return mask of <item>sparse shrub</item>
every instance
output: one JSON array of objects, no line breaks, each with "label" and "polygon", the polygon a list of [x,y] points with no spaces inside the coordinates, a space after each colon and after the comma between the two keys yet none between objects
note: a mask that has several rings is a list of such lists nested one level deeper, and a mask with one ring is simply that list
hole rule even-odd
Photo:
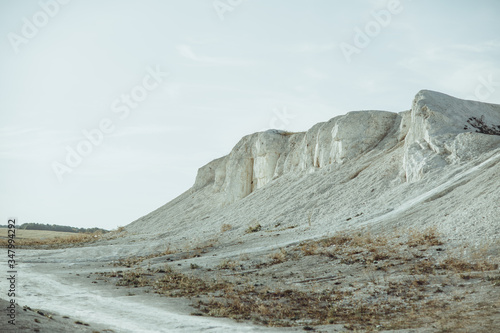
[{"label": "sparse shrub", "polygon": [[320,244],[324,247],[329,247],[334,245],[339,246],[343,245],[351,241],[352,240],[352,236],[351,236],[346,233],[342,232],[343,233],[338,233],[334,235],[335,236],[320,241]]},{"label": "sparse shrub", "polygon": [[285,261],[287,256],[287,253],[285,249],[280,249],[280,250],[276,252],[269,255],[269,259],[270,257],[272,259],[274,263],[281,263]]},{"label": "sparse shrub", "polygon": [[470,262],[460,258],[453,257],[449,257],[440,264],[440,268],[449,270],[454,271],[458,273],[461,272],[484,271],[489,271],[498,269],[498,264],[492,263],[488,261],[484,260],[479,260],[474,262]]},{"label": "sparse shrub", "polygon": [[368,261],[372,262],[376,262],[389,259],[391,258],[389,254],[385,252],[380,252],[377,250],[373,251],[369,251],[373,253],[368,259]]},{"label": "sparse shrub", "polygon": [[177,250],[173,249],[170,248],[170,245],[168,245],[165,251],[159,254],[159,256],[165,255],[174,254],[178,252]]},{"label": "sparse shrub", "polygon": [[118,262],[113,263],[114,266],[120,266],[131,267],[136,265],[140,263],[145,260],[172,254],[177,253],[177,251],[175,250],[170,249],[170,246],[167,246],[166,250],[162,252],[150,254],[151,255],[143,256],[128,257],[125,259],[121,259],[120,258]]},{"label": "sparse shrub", "polygon": [[486,280],[491,282],[494,286],[500,286],[500,275],[496,276],[488,276],[486,279]]},{"label": "sparse shrub", "polygon": [[125,227],[121,226],[119,227],[114,231],[117,233],[121,233],[125,231]]},{"label": "sparse shrub", "polygon": [[[474,128],[476,128],[476,132],[479,133],[491,135],[500,135],[500,125],[492,125],[490,126],[486,124],[484,119],[484,115],[483,114],[480,118],[472,117],[467,120],[467,123]],[[464,128],[466,131],[468,128],[467,124]]]},{"label": "sparse shrub", "polygon": [[232,225],[228,224],[223,224],[221,227],[221,233],[222,233],[232,230]]},{"label": "sparse shrub", "polygon": [[219,239],[216,237],[214,237],[201,242],[197,244],[192,248],[188,247],[186,247],[186,250],[187,252],[192,251],[197,251],[200,253],[206,253],[208,249],[215,247],[219,242]]},{"label": "sparse shrub", "polygon": [[149,280],[146,277],[146,273],[141,269],[136,269],[138,270],[124,272],[121,278],[116,284],[118,286],[141,287],[146,286],[150,284]]},{"label": "sparse shrub", "polygon": [[258,232],[262,230],[262,226],[261,225],[257,223],[252,225],[247,228],[246,233],[251,233]]},{"label": "sparse shrub", "polygon": [[223,289],[226,285],[223,283],[210,283],[198,278],[188,276],[184,274],[175,271],[169,266],[165,266],[165,269],[160,271],[165,274],[163,276],[153,282],[152,285],[156,293],[162,294],[171,297],[177,297],[194,296],[211,292]]},{"label": "sparse shrub", "polygon": [[225,259],[217,266],[221,269],[230,269],[235,270],[239,265],[240,264],[236,261],[231,260],[227,259]]},{"label": "sparse shrub", "polygon": [[439,234],[437,231],[436,227],[430,227],[423,230],[410,229],[407,244],[410,247],[416,247],[421,245],[434,246],[441,245],[444,243],[440,239]]},{"label": "sparse shrub", "polygon": [[412,274],[420,275],[421,274],[433,274],[435,270],[435,263],[431,261],[427,260],[420,260],[415,263],[411,268],[410,266],[409,272]]},{"label": "sparse shrub", "polygon": [[318,254],[318,247],[317,243],[313,242],[315,243],[306,243],[302,245],[300,249],[304,255],[309,256]]}]

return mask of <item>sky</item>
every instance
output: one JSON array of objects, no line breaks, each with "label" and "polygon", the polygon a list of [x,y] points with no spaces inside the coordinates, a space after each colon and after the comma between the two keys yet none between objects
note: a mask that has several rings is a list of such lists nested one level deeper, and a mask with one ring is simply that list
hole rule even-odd
[{"label": "sky", "polygon": [[125,225],[165,204],[193,186],[198,168],[214,159],[228,154],[242,136],[272,128],[294,131],[306,131],[315,124],[355,110],[383,110],[397,112],[408,110],[416,93],[423,89],[436,90],[456,97],[500,104],[500,2],[496,0],[458,1],[412,0],[88,0],[0,0],[0,224],[7,224],[8,217],[18,217],[18,224],[31,222],[111,229]]}]

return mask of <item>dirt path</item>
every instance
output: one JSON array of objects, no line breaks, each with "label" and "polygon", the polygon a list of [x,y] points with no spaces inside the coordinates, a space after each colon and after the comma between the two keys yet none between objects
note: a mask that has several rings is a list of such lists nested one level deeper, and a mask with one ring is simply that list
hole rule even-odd
[{"label": "dirt path", "polygon": [[20,264],[18,268],[20,279],[18,286],[19,292],[17,301],[21,306],[26,305],[33,309],[40,309],[57,313],[71,318],[71,323],[78,321],[88,324],[92,327],[106,327],[115,332],[131,332],[135,333],[160,332],[284,332],[284,329],[273,329],[242,324],[226,319],[199,317],[190,315],[190,308],[187,301],[176,299],[169,299],[152,294],[132,295],[128,290],[112,288],[108,285],[95,285],[87,275],[102,265],[91,264],[53,263],[44,263],[36,264]]}]

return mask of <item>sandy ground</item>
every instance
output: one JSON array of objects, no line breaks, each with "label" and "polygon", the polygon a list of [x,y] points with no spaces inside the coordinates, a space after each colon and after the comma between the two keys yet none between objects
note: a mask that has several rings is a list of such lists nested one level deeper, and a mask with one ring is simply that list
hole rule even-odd
[{"label": "sandy ground", "polygon": [[[18,286],[19,292],[16,300],[19,305],[16,332],[33,332],[37,328],[42,332],[174,332],[292,332],[300,329],[274,329],[246,324],[239,324],[227,319],[192,316],[193,308],[189,306],[190,302],[184,299],[168,299],[153,293],[139,292],[96,281],[95,273],[112,269],[109,265],[90,261],[84,263],[67,261],[63,262],[58,258],[55,262],[43,262],[38,256],[36,251],[26,251],[24,262],[34,261],[37,263],[25,263],[18,266],[19,278]],[[35,312],[19,310],[26,304]],[[51,315],[52,319],[36,313],[39,308],[42,313]],[[7,327],[5,319],[1,330]],[[89,325],[74,324],[79,322]],[[66,315],[70,318],[61,318]]]},{"label": "sandy ground", "polygon": [[[18,266],[18,321],[17,332],[31,332],[37,329],[41,332],[293,332],[311,328],[318,332],[331,332],[348,331],[357,328],[343,321],[329,325],[313,325],[307,320],[296,322],[297,327],[273,328],[251,321],[236,322],[230,319],[203,316],[203,308],[193,306],[199,301],[208,301],[211,297],[173,298],[158,295],[151,287],[116,286],[124,272],[133,271],[153,272],[166,265],[181,273],[209,281],[214,280],[248,286],[313,293],[324,292],[349,293],[350,298],[377,303],[392,297],[394,301],[388,305],[393,308],[397,302],[420,305],[430,301],[442,303],[436,313],[420,312],[416,318],[426,318],[421,324],[406,330],[385,329],[384,323],[375,327],[376,331],[391,332],[491,332],[500,326],[500,288],[487,279],[499,276],[498,269],[457,271],[438,270],[427,276],[428,282],[409,293],[398,290],[401,295],[391,294],[391,286],[412,290],[414,284],[409,282],[422,280],[421,276],[410,270],[423,260],[439,262],[457,253],[457,249],[447,245],[422,245],[411,247],[397,245],[405,236],[398,235],[394,247],[384,244],[388,257],[370,261],[370,251],[363,248],[348,249],[333,256],[319,248],[298,242],[276,243],[270,247],[220,241],[207,247],[166,254],[159,254],[144,258],[114,254],[93,260],[93,256],[106,250],[110,245],[95,243],[86,247],[51,250],[22,250],[23,263]],[[131,247],[136,249],[147,244],[133,241]],[[255,237],[268,236],[267,232],[255,232]],[[150,279],[162,277],[161,273],[151,273]],[[483,257],[491,259],[491,254],[481,253]],[[22,311],[23,304],[33,310]],[[347,299],[342,301],[345,307],[349,306]],[[396,316],[393,320],[407,320]],[[414,301],[415,297],[424,301]]]},{"label": "sandy ground", "polygon": [[0,325],[2,332],[31,332],[54,333],[58,333],[75,332],[79,333],[96,332],[113,332],[100,325],[94,324],[91,325],[87,323],[65,315],[62,316],[54,312],[49,312],[45,310],[35,309],[25,306],[17,306],[15,320],[15,325],[9,324],[7,317],[10,312],[6,310],[10,303],[0,298],[0,305],[2,309],[2,322]]}]

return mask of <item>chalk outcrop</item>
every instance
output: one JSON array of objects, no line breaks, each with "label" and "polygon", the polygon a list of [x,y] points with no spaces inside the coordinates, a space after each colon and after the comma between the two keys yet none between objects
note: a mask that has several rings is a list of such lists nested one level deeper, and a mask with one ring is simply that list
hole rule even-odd
[{"label": "chalk outcrop", "polygon": [[[283,238],[283,242],[320,236],[340,230],[362,226],[386,229],[401,226],[416,228],[433,225],[445,234],[460,241],[468,239],[500,239],[500,225],[497,220],[500,207],[500,188],[498,178],[500,170],[500,134],[500,117],[500,105],[460,100],[437,92],[421,91],[416,96],[410,110],[397,113],[381,111],[366,111],[350,112],[314,126],[306,132],[294,133],[272,130],[243,137],[228,155],[213,161],[199,169],[194,186],[172,201],[125,227],[129,233],[149,234],[164,246],[165,241],[182,243],[188,240],[205,239],[210,235],[218,238],[222,226],[232,225],[231,231],[225,232],[223,237],[248,237],[254,242],[270,232],[273,236],[273,242]],[[256,223],[262,225],[262,236],[244,233],[247,228]]]},{"label": "chalk outcrop", "polygon": [[403,165],[408,182],[419,181],[430,170],[434,170],[449,164],[470,160],[490,150],[500,146],[500,136],[486,135],[482,133],[468,122],[472,118],[483,119],[485,124],[491,127],[500,125],[500,106],[497,105],[457,99],[444,94],[428,91],[420,91],[415,98],[412,107],[408,134],[405,140],[405,151]]},{"label": "chalk outcrop", "polygon": [[473,158],[478,154],[499,146],[500,136],[485,135],[480,133],[466,121],[472,117],[483,117],[486,123],[500,124],[500,106],[496,105],[461,100],[439,93],[428,91],[421,91],[416,96],[411,110],[399,113],[380,111],[359,111],[336,117],[325,123],[319,123],[306,132],[290,133],[274,130],[254,134],[244,137],[234,148],[229,155],[211,162],[199,170],[194,189],[211,186],[214,192],[223,192],[228,204],[244,197],[287,173],[308,173],[332,164],[340,165],[374,149],[390,149],[404,140],[404,157],[402,161],[402,167],[408,182],[418,181],[430,170]]},{"label": "chalk outcrop", "polygon": [[367,151],[376,147],[389,133],[401,137],[399,125],[404,117],[398,114],[382,111],[358,111],[334,118],[327,122],[317,124],[307,132],[291,133],[274,130],[253,134],[245,137],[237,144],[229,155],[216,160],[201,168],[198,173],[194,188],[199,189],[206,186],[212,186],[214,191],[225,193],[228,203],[245,197],[254,191],[266,185],[273,180],[287,173],[311,172],[319,168],[333,164],[341,164],[347,160],[353,159]]}]

